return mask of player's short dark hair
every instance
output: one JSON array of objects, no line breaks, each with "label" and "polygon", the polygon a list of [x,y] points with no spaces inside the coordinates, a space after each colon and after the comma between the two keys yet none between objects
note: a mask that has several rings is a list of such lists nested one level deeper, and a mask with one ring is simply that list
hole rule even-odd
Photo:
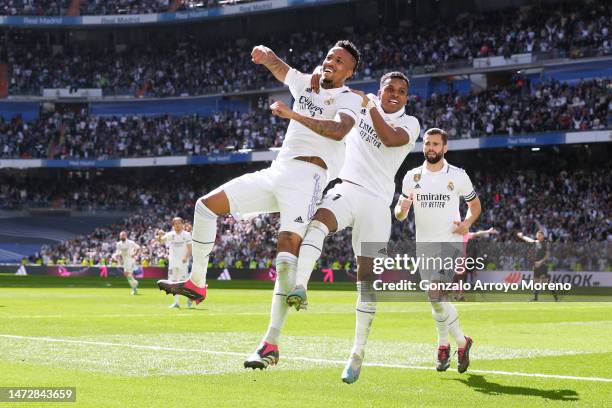
[{"label": "player's short dark hair", "polygon": [[392,71],[394,72],[389,72],[383,75],[380,80],[380,87],[382,87],[383,83],[388,79],[400,79],[406,82],[407,88],[409,88],[410,84],[409,80],[407,76],[401,72],[397,71]]},{"label": "player's short dark hair", "polygon": [[425,132],[424,136],[431,135],[440,135],[442,139],[443,143],[443,145],[446,145],[448,141],[448,137],[447,133],[443,130],[439,128],[430,128]]},{"label": "player's short dark hair", "polygon": [[335,47],[340,47],[344,49],[351,54],[351,55],[354,59],[355,63],[354,69],[356,70],[357,66],[359,65],[360,57],[360,53],[355,44],[348,40],[338,40],[334,46]]}]

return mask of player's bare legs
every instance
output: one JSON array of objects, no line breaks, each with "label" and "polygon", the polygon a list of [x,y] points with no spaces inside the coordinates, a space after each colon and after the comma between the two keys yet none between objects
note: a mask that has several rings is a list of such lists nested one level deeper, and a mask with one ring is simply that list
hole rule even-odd
[{"label": "player's bare legs", "polygon": [[435,321],[438,334],[438,359],[436,367],[436,371],[446,371],[450,365],[451,348],[448,338],[450,333],[455,338],[458,350],[458,370],[461,374],[466,371],[469,365],[469,352],[473,342],[471,338],[465,336],[460,326],[458,314],[454,305],[448,301],[449,297],[448,293],[440,290],[429,290],[428,293],[429,300],[432,306],[432,314]]},{"label": "player's bare legs", "polygon": [[373,258],[361,256],[357,256],[357,288],[356,319],[354,343],[350,355],[349,359],[342,373],[341,377],[342,381],[348,384],[356,382],[358,380],[365,353],[365,348],[376,310],[376,293],[373,288],[373,284],[375,277],[373,270]]},{"label": "player's bare legs", "polygon": [[213,248],[217,232],[217,217],[230,213],[230,205],[228,197],[222,189],[218,188],[203,197],[199,198],[195,206],[193,227],[192,234],[192,250],[193,262],[191,275],[189,280],[181,282],[172,282],[165,280],[158,281],[158,286],[167,293],[178,294],[185,296],[199,303],[205,299],[206,295],[206,279],[209,256]]},{"label": "player's bare legs", "polygon": [[319,208],[316,212],[309,224],[305,235],[299,250],[299,258],[297,262],[297,275],[295,285],[287,297],[287,304],[296,308],[295,310],[306,309],[308,304],[306,293],[307,286],[314,266],[321,255],[323,243],[328,234],[337,230],[337,220],[333,212],[325,208]]}]

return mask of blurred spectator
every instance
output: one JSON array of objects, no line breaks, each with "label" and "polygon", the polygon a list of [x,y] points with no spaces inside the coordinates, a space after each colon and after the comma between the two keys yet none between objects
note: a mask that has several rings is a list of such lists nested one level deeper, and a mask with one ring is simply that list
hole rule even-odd
[{"label": "blurred spectator", "polygon": [[8,122],[0,122],[0,158],[17,157],[25,158],[86,159],[98,159],[128,157],[141,157],[183,155],[202,155],[247,149],[264,149],[280,146],[283,140],[286,122],[263,110],[256,110],[250,113],[228,112],[219,112],[207,118],[196,115],[177,117],[166,115],[153,117],[143,116],[104,117],[82,116],[73,113],[57,114],[28,123],[16,118]]},{"label": "blurred spectator", "polygon": [[[153,117],[133,116],[109,117],[83,116],[73,113],[57,114],[27,123],[17,118],[7,122],[0,121],[0,158],[104,159],[109,158],[185,155],[202,155],[246,149],[265,149],[282,145],[287,122],[269,114],[267,99],[261,98],[251,113],[219,112],[210,117],[191,115],[180,117],[166,115]],[[541,83],[525,95],[526,89],[514,85],[504,88],[496,88],[463,96],[453,93],[441,95],[434,94],[427,100],[411,96],[407,111],[421,120],[422,128],[439,127],[447,130],[451,139],[489,136],[495,134],[520,134],[532,132],[598,130],[612,127],[612,80],[582,81],[575,85],[556,82]]]},{"label": "blurred spectator", "polygon": [[[556,265],[575,266],[576,262],[594,267],[602,252],[583,247],[598,241],[612,246],[612,166],[606,162],[569,171],[564,164],[544,163],[522,170],[494,166],[496,157],[473,163],[472,179],[482,201],[483,212],[474,229],[484,229],[494,226],[501,234],[487,239],[504,245],[517,243],[516,232],[525,231],[532,235],[540,228],[544,229],[549,241],[566,244],[565,257],[557,254]],[[136,177],[132,180],[109,182],[109,178],[93,177],[89,180],[69,179],[61,185],[46,184],[46,188],[32,183],[30,178],[18,182],[8,179],[1,179],[0,202],[29,207],[35,204],[29,198],[37,196],[39,206],[62,200],[63,206],[89,210],[113,208],[138,209],[136,213],[117,224],[97,230],[93,233],[53,247],[45,247],[41,254],[48,259],[64,258],[79,264],[84,257],[91,257],[97,263],[109,257],[113,250],[112,245],[121,230],[126,229],[136,241],[148,248],[145,254],[154,265],[168,255],[154,241],[154,232],[159,228],[169,228],[171,217],[178,215],[190,220],[195,200],[213,186],[211,180],[223,180],[232,177],[233,172],[253,171],[252,165],[231,171],[208,165],[208,171],[185,169],[165,178],[155,174],[156,184]],[[273,262],[278,226],[278,215],[262,215],[247,221],[237,221],[231,217],[219,218],[217,244],[210,259],[214,265],[233,266],[238,259],[246,266],[253,260],[262,268]],[[328,238],[321,262],[322,267],[330,267],[335,261],[342,265],[353,260],[350,232],[344,231]],[[414,240],[414,222],[411,215],[406,223],[393,222],[392,240]],[[593,255],[597,258],[580,260],[584,253]],[[119,178],[109,175],[111,180]]]},{"label": "blurred spectator", "polygon": [[[267,88],[279,85],[265,68],[253,64],[249,56],[253,45],[263,43],[272,47],[279,56],[298,69],[309,72],[323,60],[326,49],[338,39],[348,37],[361,49],[363,62],[352,79],[378,78],[384,71],[399,70],[409,73],[420,73],[452,68],[455,60],[470,65],[475,57],[508,56],[519,53],[544,53],[552,57],[581,57],[586,51],[592,55],[606,55],[612,52],[609,29],[612,18],[611,5],[599,0],[588,4],[578,2],[551,7],[540,5],[498,11],[482,15],[462,15],[454,21],[441,21],[411,26],[366,28],[356,27],[350,35],[343,31],[321,33],[316,31],[297,32],[288,37],[275,35],[243,42],[230,41],[207,44],[192,33],[182,33],[180,39],[172,36],[161,38],[153,44],[137,45],[122,50],[82,48],[69,42],[60,47],[50,45],[34,34],[19,30],[8,32],[4,40],[10,68],[10,95],[40,95],[43,88],[102,88],[104,95],[154,96],[159,97],[221,93]],[[438,27],[432,34],[431,25]],[[133,4],[127,0],[115,2]]]}]

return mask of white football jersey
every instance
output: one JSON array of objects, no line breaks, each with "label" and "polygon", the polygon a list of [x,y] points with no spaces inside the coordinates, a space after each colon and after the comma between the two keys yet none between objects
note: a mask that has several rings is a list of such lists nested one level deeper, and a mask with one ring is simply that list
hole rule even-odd
[{"label": "white football jersey", "polygon": [[123,262],[134,260],[134,253],[138,246],[133,240],[127,239],[125,241],[121,241],[121,240],[117,242],[116,247],[117,252],[121,255]]},{"label": "white football jersey", "polygon": [[464,170],[451,165],[444,161],[444,167],[439,171],[435,172],[427,171],[426,162],[421,166],[408,171],[403,181],[402,193],[406,195],[413,193],[413,206],[415,215],[416,235],[416,242],[462,242],[464,236],[452,233],[455,227],[453,221],[462,221],[459,209],[461,196],[467,201],[471,201],[477,197],[470,179]]},{"label": "white football jersey", "polygon": [[405,145],[397,147],[388,147],[383,144],[376,134],[370,113],[366,108],[361,108],[357,124],[351,131],[347,139],[346,160],[340,172],[339,177],[353,182],[366,188],[373,193],[379,196],[390,205],[394,197],[395,187],[394,178],[404,159],[414,147],[420,132],[420,126],[417,118],[406,114],[404,109],[392,114],[385,114],[376,95],[370,94],[367,96],[376,103],[376,108],[387,123],[397,128],[401,128],[407,132],[410,138],[409,142]]},{"label": "white football jersey", "polygon": [[[347,86],[331,89],[325,89],[321,88],[318,94],[313,91],[310,84],[311,75],[304,74],[294,69],[289,69],[285,79],[285,84],[289,86],[290,91],[294,99],[293,111],[312,118],[334,120],[338,114],[343,113],[353,118],[356,123],[361,104],[361,97],[350,91]],[[300,156],[318,156],[324,160],[328,169],[328,181],[336,178],[344,160],[345,140],[337,141],[320,135],[294,120],[290,120],[277,161],[288,160]]]},{"label": "white football jersey", "polygon": [[192,243],[192,238],[190,233],[184,230],[179,234],[172,230],[164,235],[163,238],[165,244],[169,250],[169,264],[172,266],[180,266],[183,262],[183,258],[188,254],[188,250],[187,246]]}]

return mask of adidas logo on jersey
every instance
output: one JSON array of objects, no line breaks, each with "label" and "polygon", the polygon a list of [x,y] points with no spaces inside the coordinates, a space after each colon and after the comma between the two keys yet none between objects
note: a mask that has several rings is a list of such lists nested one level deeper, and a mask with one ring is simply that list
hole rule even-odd
[{"label": "adidas logo on jersey", "polygon": [[306,88],[305,91],[308,93],[312,93],[312,88],[308,87],[310,88]]},{"label": "adidas logo on jersey", "polygon": [[304,222],[301,216],[299,216],[293,221],[299,223],[304,223]]},{"label": "adidas logo on jersey", "polygon": [[387,255],[387,249],[385,248],[381,248],[378,252],[378,253],[383,255]]},{"label": "adidas logo on jersey", "polygon": [[420,189],[421,188],[419,184],[417,183],[414,188],[416,189]]}]

